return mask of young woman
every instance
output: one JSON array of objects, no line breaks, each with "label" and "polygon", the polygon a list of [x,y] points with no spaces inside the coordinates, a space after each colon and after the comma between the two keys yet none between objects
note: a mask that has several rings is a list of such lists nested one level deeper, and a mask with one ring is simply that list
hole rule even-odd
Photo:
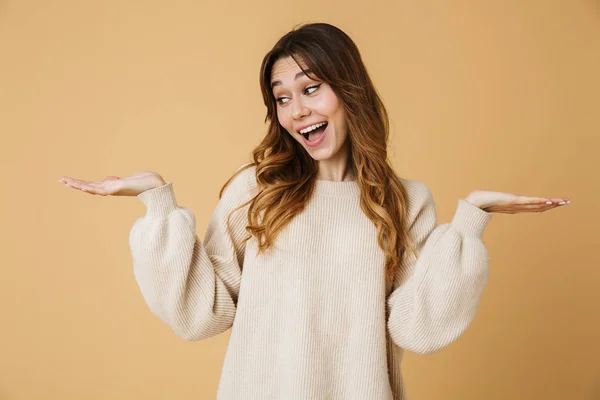
[{"label": "young woman", "polygon": [[154,172],[140,172],[126,178],[108,177],[101,183],[62,178],[70,186],[93,194],[137,196],[147,207],[146,215],[136,220],[129,237],[136,280],[151,311],[187,341],[205,339],[232,328],[218,391],[218,399],[312,399],[406,399],[400,368],[404,350],[429,355],[457,339],[472,321],[488,278],[488,255],[481,236],[494,213],[541,212],[569,202],[565,199],[529,197],[478,190],[459,200],[452,222],[438,226],[432,193],[423,182],[398,177],[387,159],[388,117],[353,41],[345,33],[328,23],[307,24],[284,35],[262,61],[260,80],[269,126],[265,138],[253,152],[253,161],[241,166],[221,190],[219,202],[210,219],[203,242],[197,236],[194,212],[177,204],[172,183]]}]

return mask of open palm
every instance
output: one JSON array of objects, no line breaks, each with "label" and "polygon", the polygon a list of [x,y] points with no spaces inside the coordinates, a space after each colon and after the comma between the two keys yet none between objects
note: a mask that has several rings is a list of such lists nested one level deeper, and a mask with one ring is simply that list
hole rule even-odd
[{"label": "open palm", "polygon": [[486,212],[506,213],[511,214],[525,212],[540,212],[549,210],[563,205],[570,204],[570,200],[563,198],[550,198],[523,196],[510,193],[477,190],[471,193],[465,200],[466,200],[476,205]]},{"label": "open palm", "polygon": [[116,176],[106,176],[103,181],[92,181],[80,180],[63,176],[59,181],[70,187],[92,194],[105,196],[109,195],[118,196],[135,196],[147,190],[163,185],[165,183],[162,177],[157,173],[150,171],[140,171],[126,177],[121,178]]}]

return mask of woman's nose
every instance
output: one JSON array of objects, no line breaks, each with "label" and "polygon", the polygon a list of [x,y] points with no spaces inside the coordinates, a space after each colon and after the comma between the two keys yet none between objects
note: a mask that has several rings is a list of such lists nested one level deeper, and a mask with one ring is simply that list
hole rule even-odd
[{"label": "woman's nose", "polygon": [[310,114],[310,110],[307,106],[306,108],[305,104],[300,100],[296,101],[293,107],[292,114],[294,119],[298,119],[302,118],[302,117]]}]

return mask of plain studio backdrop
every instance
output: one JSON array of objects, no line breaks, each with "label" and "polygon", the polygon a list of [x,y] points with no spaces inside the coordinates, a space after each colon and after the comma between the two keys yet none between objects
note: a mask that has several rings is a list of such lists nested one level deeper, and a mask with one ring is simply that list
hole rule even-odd
[{"label": "plain studio backdrop", "polygon": [[483,237],[490,255],[490,278],[473,323],[461,338],[433,356],[405,355],[404,370],[409,399],[460,400],[600,399],[600,259],[599,255],[600,91],[600,2],[591,0],[427,1],[193,1],[0,1],[0,154],[2,186],[1,204],[0,351],[0,399],[214,399],[230,331],[201,342],[183,341],[149,311],[134,280],[128,237],[133,222],[146,212],[138,198],[92,196],[56,182],[62,175],[98,181],[107,175],[125,176],[140,170],[154,170],[173,183],[179,204],[196,212],[198,236],[202,237],[224,181],[245,161],[266,132],[264,108],[258,82],[260,61],[278,38],[299,23],[324,21],[337,25],[355,40],[392,119],[390,158],[400,176],[421,180],[432,189],[440,223],[449,223],[460,198],[477,189],[570,198],[572,204],[540,214],[495,214]]}]

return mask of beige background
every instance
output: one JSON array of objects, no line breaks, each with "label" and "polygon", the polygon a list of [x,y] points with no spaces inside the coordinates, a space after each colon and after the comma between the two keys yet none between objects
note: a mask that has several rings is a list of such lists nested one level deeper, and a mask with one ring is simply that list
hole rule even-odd
[{"label": "beige background", "polygon": [[264,1],[40,1],[0,1],[0,90],[2,263],[0,281],[0,399],[214,399],[229,332],[201,342],[185,342],[149,312],[134,281],[127,237],[135,219],[145,213],[144,205],[135,198],[90,196],[56,182],[62,175],[94,180],[150,168],[173,182],[180,205],[194,209],[202,237],[222,184],[248,157],[265,132],[263,106],[258,83],[260,60],[278,38],[298,23],[328,21],[342,28],[356,41],[393,120],[390,154],[399,175],[424,181],[434,193],[440,224],[450,221],[459,199],[475,189],[506,191],[523,195],[569,197],[573,204],[541,214],[495,214],[483,237],[489,249],[491,277],[474,323],[458,341],[431,357],[407,353],[404,366],[410,400],[600,399],[600,259],[599,252],[600,4],[597,0],[423,1],[382,2]]}]

